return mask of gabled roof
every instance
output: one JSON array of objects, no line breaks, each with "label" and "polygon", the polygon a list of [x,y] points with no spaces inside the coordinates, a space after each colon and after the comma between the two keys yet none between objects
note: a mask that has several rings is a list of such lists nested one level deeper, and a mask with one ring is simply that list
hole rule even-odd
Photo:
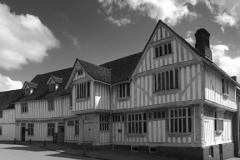
[{"label": "gabled roof", "polygon": [[27,88],[25,87],[28,86],[30,88],[37,88],[37,84],[35,83],[25,81],[24,86],[23,84],[23,89]]},{"label": "gabled roof", "polygon": [[[31,82],[34,83],[38,84],[38,86],[33,92],[31,95],[28,95],[21,98],[18,102],[30,101],[35,100],[46,99],[50,99],[55,97],[58,96],[68,95],[71,94],[71,89],[64,90],[64,88],[69,78],[73,68],[69,68],[65,69],[42,74],[35,76]],[[60,77],[62,77],[62,82],[59,86],[58,90],[54,91],[49,91],[49,87],[47,83],[49,79],[51,76]]]},{"label": "gabled roof", "polygon": [[128,81],[133,72],[142,56],[143,52],[141,52],[125,57],[109,62],[105,63],[99,66],[101,66],[110,69],[111,69],[111,83],[113,84],[125,81]]},{"label": "gabled roof", "polygon": [[93,64],[79,59],[76,60],[80,62],[80,63],[87,73],[88,74],[93,78],[96,80],[97,80],[108,83],[110,84],[111,82],[111,71],[107,68]]},{"label": "gabled roof", "polygon": [[61,84],[62,82],[62,78],[61,78],[51,75],[47,83],[48,85],[51,79],[56,83]]},{"label": "gabled roof", "polygon": [[14,108],[14,104],[11,104],[16,100],[18,100],[18,98],[24,95],[24,90],[20,89],[18,90],[14,90],[2,92],[0,92],[0,110],[6,109],[10,109]]}]

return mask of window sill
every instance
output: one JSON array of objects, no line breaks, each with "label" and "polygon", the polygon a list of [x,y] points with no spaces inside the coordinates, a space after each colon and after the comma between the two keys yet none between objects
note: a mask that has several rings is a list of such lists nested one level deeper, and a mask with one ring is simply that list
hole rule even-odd
[{"label": "window sill", "polygon": [[174,54],[174,52],[170,53],[169,54],[157,57],[152,58],[154,59],[154,60],[167,58],[170,57],[172,57]]},{"label": "window sill", "polygon": [[132,97],[126,97],[122,98],[117,98],[117,101],[126,101],[130,99]]},{"label": "window sill", "polygon": [[87,101],[91,98],[89,97],[85,98],[83,98],[75,99],[76,102],[80,102]]},{"label": "window sill", "polygon": [[190,136],[192,134],[190,133],[168,133],[168,136],[173,137],[178,136],[179,137],[183,137]]},{"label": "window sill", "polygon": [[179,92],[181,90],[179,89],[171,89],[169,90],[165,90],[161,91],[153,92],[153,94],[158,95],[170,94],[174,94]]},{"label": "window sill", "polygon": [[142,133],[144,134],[126,134],[126,136],[131,137],[143,137],[147,136],[147,133]]}]

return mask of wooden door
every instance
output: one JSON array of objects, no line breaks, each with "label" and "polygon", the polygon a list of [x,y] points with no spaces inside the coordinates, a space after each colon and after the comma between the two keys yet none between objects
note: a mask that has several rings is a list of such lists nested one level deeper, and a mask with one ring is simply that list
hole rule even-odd
[{"label": "wooden door", "polygon": [[93,122],[90,120],[84,120],[83,127],[84,131],[83,138],[83,142],[92,142],[93,140],[93,135],[92,137],[93,130],[92,125],[93,127]]},{"label": "wooden door", "polygon": [[59,126],[58,129],[58,142],[64,142],[64,126]]},{"label": "wooden door", "polygon": [[26,132],[26,128],[25,127],[21,127],[21,140],[24,141],[25,141],[25,137],[26,133],[25,135]]}]

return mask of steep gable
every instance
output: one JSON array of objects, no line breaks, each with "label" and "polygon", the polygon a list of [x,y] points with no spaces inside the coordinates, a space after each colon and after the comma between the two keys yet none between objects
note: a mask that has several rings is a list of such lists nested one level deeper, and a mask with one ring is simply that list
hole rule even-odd
[{"label": "steep gable", "polygon": [[195,53],[195,49],[182,38],[173,31],[173,30],[160,20],[156,26],[149,40],[144,49],[142,58],[141,59],[133,74],[142,72],[155,69],[160,67],[183,62],[189,61],[198,60],[200,56]]}]

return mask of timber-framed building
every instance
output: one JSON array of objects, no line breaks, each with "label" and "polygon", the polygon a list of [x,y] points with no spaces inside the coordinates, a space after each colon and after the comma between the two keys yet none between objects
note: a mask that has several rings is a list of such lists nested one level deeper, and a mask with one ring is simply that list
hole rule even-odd
[{"label": "timber-framed building", "polygon": [[238,126],[238,120],[233,121],[233,116],[237,114],[238,105],[236,96],[239,85],[235,77],[231,77],[213,62],[209,41],[210,34],[204,29],[197,30],[195,47],[192,46],[160,20],[157,24],[142,52],[138,53],[100,65],[93,64],[77,59],[72,68],[38,75],[30,82],[25,82],[23,87],[24,93],[16,99],[11,100],[10,104],[14,104],[14,110],[15,138],[21,140],[52,141],[54,133],[57,133],[57,142],[91,143],[93,145],[113,145],[120,148],[128,148],[132,150],[152,152],[157,152],[161,154],[173,155],[187,159],[225,159],[234,155],[234,138],[238,131],[233,132],[233,126]]}]

